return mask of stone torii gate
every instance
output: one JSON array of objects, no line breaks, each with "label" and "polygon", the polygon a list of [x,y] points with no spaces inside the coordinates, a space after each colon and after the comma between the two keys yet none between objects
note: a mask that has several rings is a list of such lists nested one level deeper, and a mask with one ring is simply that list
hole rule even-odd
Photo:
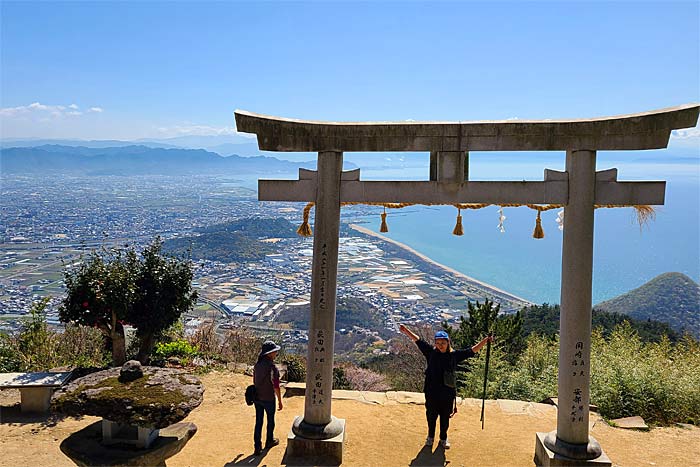
[{"label": "stone torii gate", "polygon": [[[665,182],[617,182],[617,169],[596,172],[596,150],[637,150],[666,148],[672,130],[693,127],[697,124],[700,106],[691,104],[672,108],[630,115],[577,120],[515,121],[358,123],[317,122],[270,117],[243,111],[234,112],[238,131],[257,134],[259,149],[273,151],[318,152],[317,172],[300,170],[299,180],[259,180],[258,200],[315,202],[315,214],[311,293],[311,306],[304,415],[296,418],[288,440],[289,456],[326,454],[341,462],[345,422],[331,415],[332,372],[336,307],[336,284],[341,202],[443,204],[470,203],[503,204],[560,204],[566,206],[562,253],[561,304],[557,426],[555,432],[536,434],[535,461],[541,465],[581,464],[610,465],[610,461],[589,433],[590,364],[594,205],[660,205],[664,204]],[[468,180],[468,151],[566,151],[565,173],[545,169],[544,181],[477,182]],[[360,181],[359,170],[342,172],[343,152],[371,152],[430,151],[430,181]]]}]

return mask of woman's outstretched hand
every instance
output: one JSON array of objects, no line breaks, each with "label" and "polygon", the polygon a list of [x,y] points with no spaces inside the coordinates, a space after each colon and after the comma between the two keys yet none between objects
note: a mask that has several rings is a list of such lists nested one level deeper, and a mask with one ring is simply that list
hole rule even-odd
[{"label": "woman's outstretched hand", "polygon": [[404,334],[408,337],[415,342],[416,341],[417,341],[419,337],[403,324],[399,324],[399,331]]},{"label": "woman's outstretched hand", "polygon": [[495,342],[494,336],[493,335],[489,335],[484,338],[478,343],[472,347],[472,351],[475,353],[479,352],[488,342]]}]

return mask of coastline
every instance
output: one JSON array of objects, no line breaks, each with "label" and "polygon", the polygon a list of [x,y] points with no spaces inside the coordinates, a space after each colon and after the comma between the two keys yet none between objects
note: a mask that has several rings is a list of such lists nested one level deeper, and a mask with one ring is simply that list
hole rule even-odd
[{"label": "coastline", "polygon": [[349,224],[349,227],[357,231],[390,243],[416,256],[422,260],[431,264],[451,274],[456,276],[477,287],[485,289],[492,293],[504,296],[513,301],[521,302],[525,305],[535,305],[530,301],[469,276],[463,273],[436,261],[417,251],[409,246],[359,225],[355,224]]}]

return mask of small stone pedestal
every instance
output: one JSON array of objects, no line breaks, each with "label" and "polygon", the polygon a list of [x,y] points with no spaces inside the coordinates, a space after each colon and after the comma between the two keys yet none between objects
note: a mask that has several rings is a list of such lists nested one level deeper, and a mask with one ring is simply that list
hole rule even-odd
[{"label": "small stone pedestal", "polygon": [[102,423],[102,432],[103,438],[102,442],[104,445],[121,444],[130,444],[142,449],[149,448],[152,443],[159,435],[158,429],[118,423],[103,418]]},{"label": "small stone pedestal", "polygon": [[33,387],[31,388],[20,388],[21,404],[21,409],[22,413],[48,413],[51,399],[54,389],[49,387]]},{"label": "small stone pedestal", "polygon": [[[612,463],[605,453],[601,451],[601,455],[594,459],[586,460],[569,458],[553,452],[545,445],[545,439],[549,433],[536,432],[536,444],[534,462],[539,467],[562,466],[584,466],[607,467],[611,467]],[[595,440],[591,438],[594,442]]]},{"label": "small stone pedestal", "polygon": [[[315,462],[320,461],[327,462],[333,464],[341,464],[342,460],[345,437],[345,420],[333,417],[328,426],[333,425],[333,432],[340,430],[338,434],[332,437],[325,439],[318,439],[318,436],[310,437],[304,437],[298,434],[304,431],[298,427],[303,426],[303,416],[296,416],[293,426],[288,435],[287,441],[286,460],[299,459]],[[321,435],[321,429],[317,435]]]}]

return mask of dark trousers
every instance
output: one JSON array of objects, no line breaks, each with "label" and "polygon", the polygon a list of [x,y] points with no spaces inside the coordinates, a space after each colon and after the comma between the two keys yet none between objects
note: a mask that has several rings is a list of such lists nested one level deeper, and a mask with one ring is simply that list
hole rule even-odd
[{"label": "dark trousers", "polygon": [[262,448],[262,431],[263,419],[265,412],[267,415],[267,421],[266,444],[271,442],[274,438],[275,418],[275,414],[276,408],[274,400],[270,401],[262,401],[258,400],[254,402],[256,413],[256,419],[254,431],[254,445],[256,449]]},{"label": "dark trousers", "polygon": [[426,395],[426,400],[425,404],[426,410],[426,415],[428,426],[428,436],[434,439],[436,428],[436,423],[439,416],[440,419],[440,440],[446,440],[449,427],[450,414],[451,415],[453,411],[454,398],[448,397],[433,397]]}]

